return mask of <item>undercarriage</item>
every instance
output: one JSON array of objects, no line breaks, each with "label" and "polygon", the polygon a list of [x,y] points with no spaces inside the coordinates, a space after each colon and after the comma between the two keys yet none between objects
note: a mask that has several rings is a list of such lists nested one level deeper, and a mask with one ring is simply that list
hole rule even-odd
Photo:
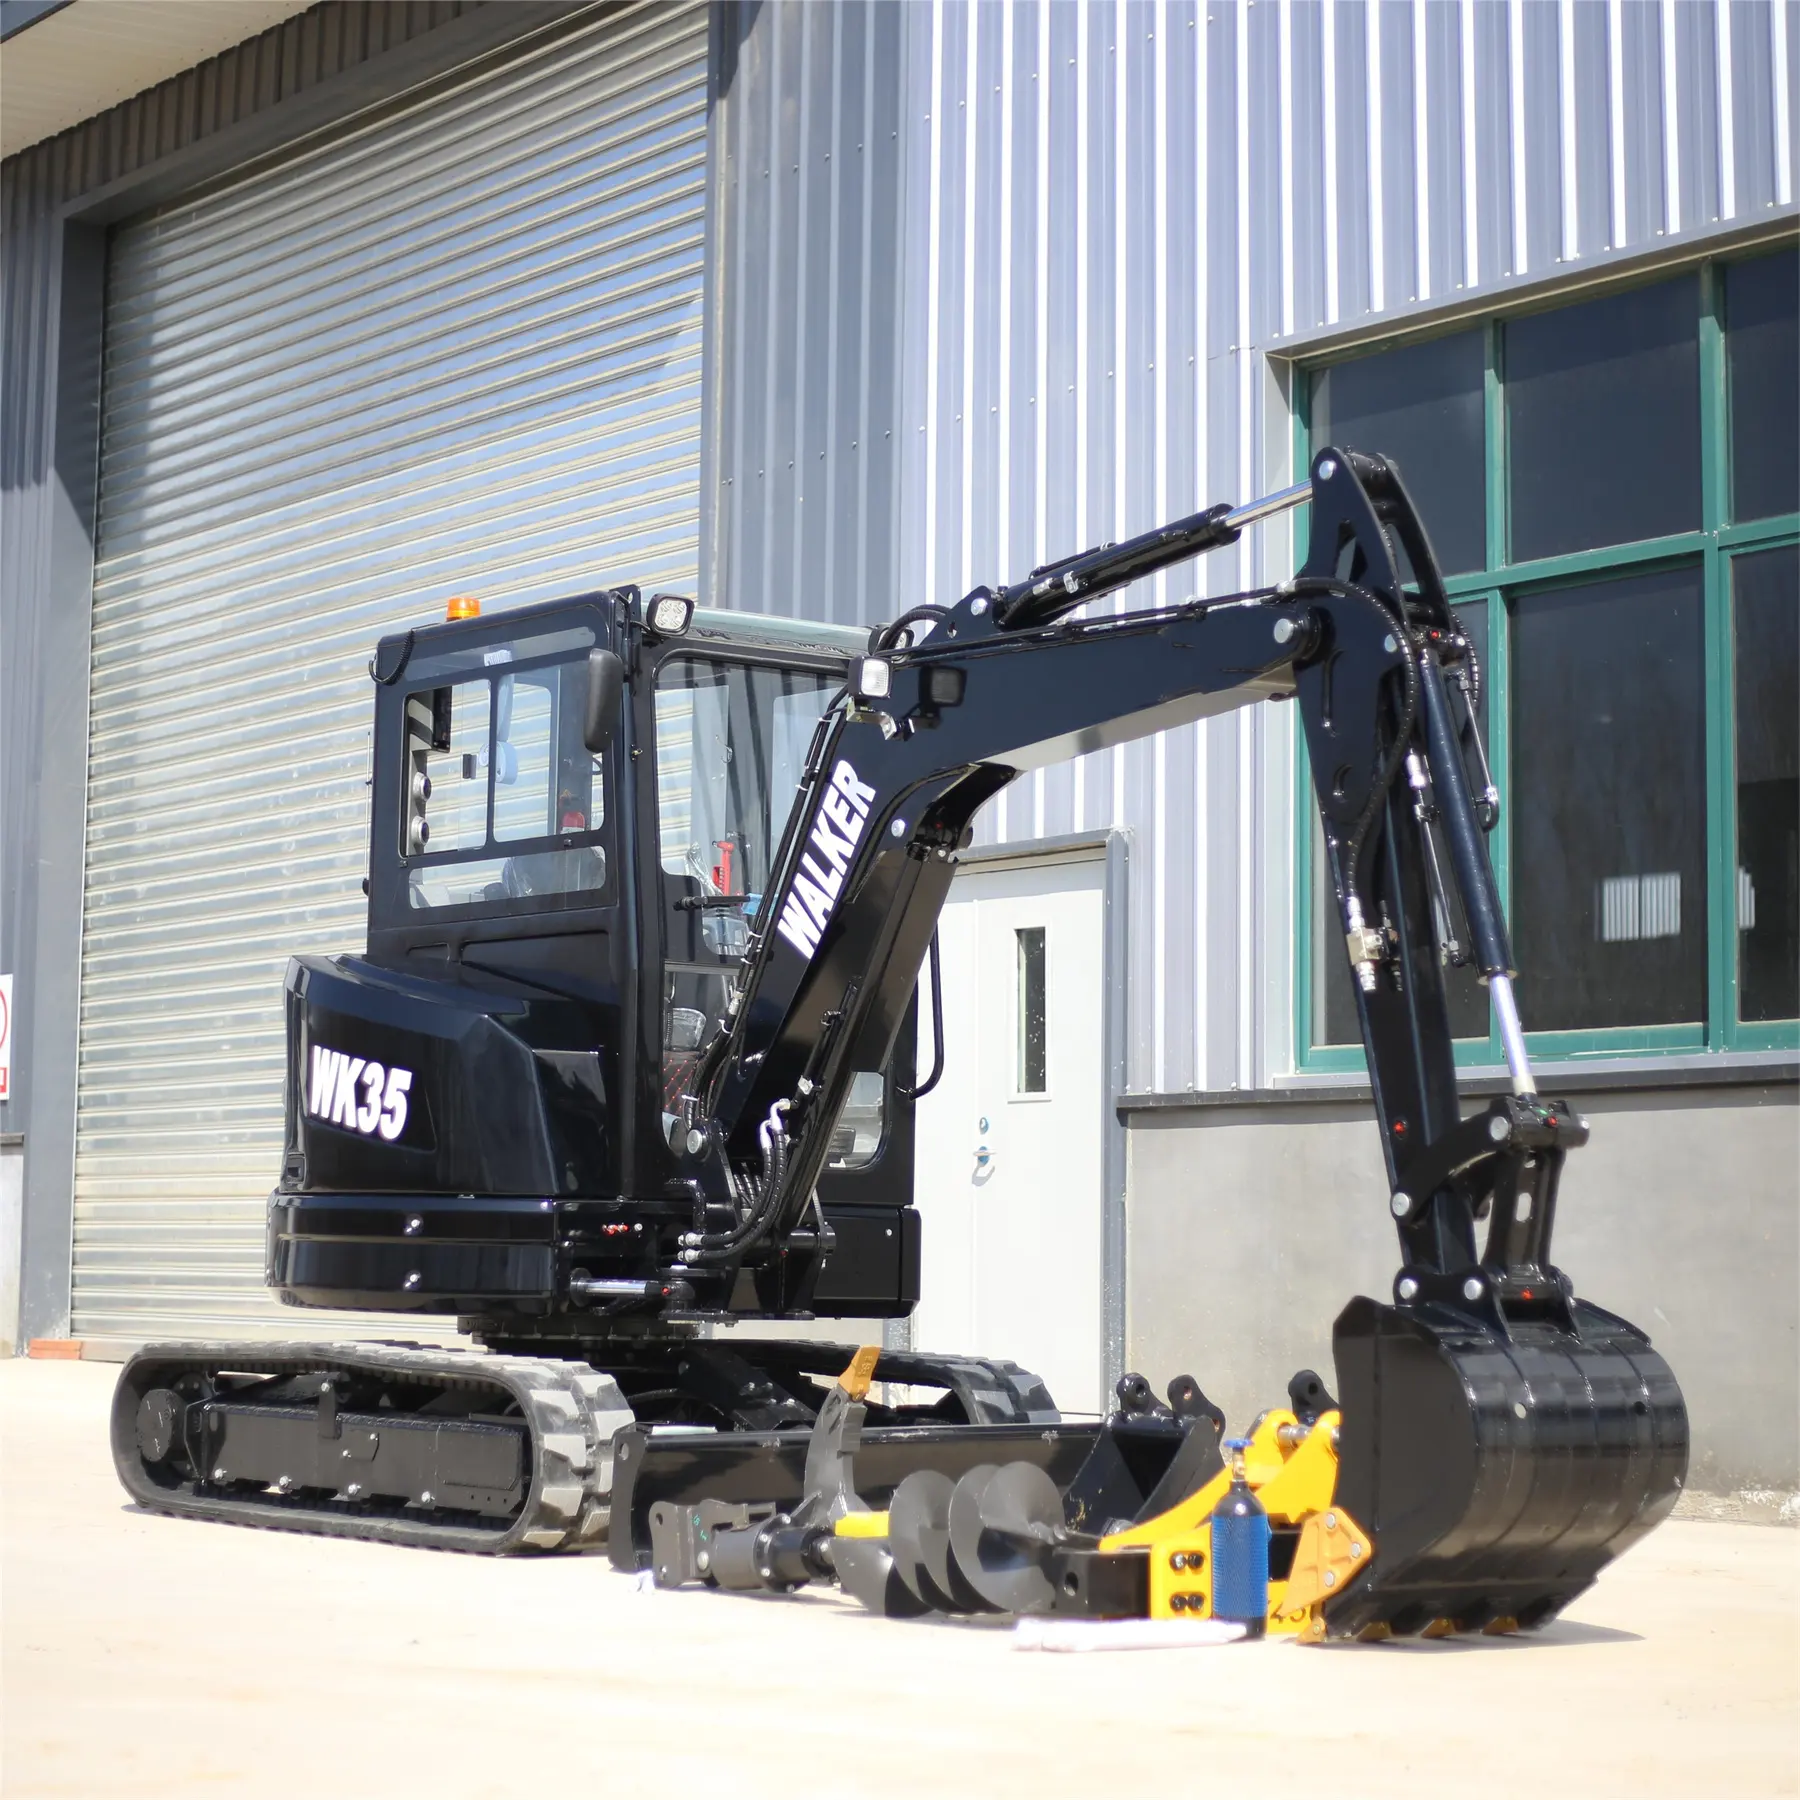
[{"label": "undercarriage", "polygon": [[[507,1342],[486,1353],[400,1343],[153,1346],[126,1364],[115,1395],[111,1434],[116,1465],[132,1498],[152,1510],[192,1517],[480,1553],[598,1547],[606,1542],[614,1482],[614,1436],[633,1425],[644,1443],[663,1433],[687,1443],[742,1434],[806,1433],[851,1348],[833,1344],[765,1342],[739,1348],[699,1337],[664,1334],[648,1338],[563,1343],[557,1355]],[[1035,1443],[1059,1441],[1059,1417],[1040,1381],[1011,1363],[893,1353],[882,1356],[880,1380],[936,1396],[870,1407],[872,1445],[887,1427],[910,1452],[927,1439],[954,1446],[960,1427],[983,1443],[1004,1440],[1025,1456]],[[1073,1444],[1085,1436],[1078,1426],[1061,1432]]]}]

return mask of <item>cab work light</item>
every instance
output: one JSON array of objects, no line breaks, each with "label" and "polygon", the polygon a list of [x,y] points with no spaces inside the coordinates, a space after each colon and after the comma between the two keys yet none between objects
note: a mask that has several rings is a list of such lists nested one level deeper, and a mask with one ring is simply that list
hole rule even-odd
[{"label": "cab work light", "polygon": [[676,637],[685,634],[690,626],[694,611],[694,600],[677,595],[659,594],[652,597],[649,606],[649,625],[661,637]]}]

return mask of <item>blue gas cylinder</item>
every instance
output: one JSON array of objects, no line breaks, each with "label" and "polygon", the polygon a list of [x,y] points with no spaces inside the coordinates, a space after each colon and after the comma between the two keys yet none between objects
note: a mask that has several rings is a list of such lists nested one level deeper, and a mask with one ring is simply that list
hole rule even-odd
[{"label": "blue gas cylinder", "polygon": [[1212,1562],[1212,1613],[1215,1618],[1242,1623],[1249,1638],[1265,1634],[1268,1606],[1270,1527],[1267,1514],[1248,1484],[1243,1460],[1250,1440],[1236,1437],[1225,1442],[1232,1466],[1232,1483],[1211,1516]]}]

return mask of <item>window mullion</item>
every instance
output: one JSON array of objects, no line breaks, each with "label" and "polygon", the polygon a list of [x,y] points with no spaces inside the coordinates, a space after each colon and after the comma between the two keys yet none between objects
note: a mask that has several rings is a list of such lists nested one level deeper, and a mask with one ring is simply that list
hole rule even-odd
[{"label": "window mullion", "polygon": [[[1493,779],[1501,797],[1500,819],[1486,841],[1504,918],[1511,921],[1510,846],[1510,789],[1507,766],[1510,677],[1510,629],[1506,596],[1497,586],[1487,592],[1487,643],[1489,692],[1487,714],[1487,748]],[[1496,571],[1505,566],[1509,537],[1503,373],[1503,324],[1495,318],[1487,326],[1484,386],[1485,465],[1487,512],[1487,570]],[[1490,1003],[1487,1060],[1499,1062],[1504,1054]]]},{"label": "window mullion", "polygon": [[1749,549],[1779,545],[1791,541],[1800,530],[1800,513],[1788,513],[1723,526],[1718,534],[1721,544],[1730,550]]},{"label": "window mullion", "polygon": [[1706,810],[1708,1005],[1706,1039],[1709,1049],[1724,1049],[1732,1042],[1737,1012],[1736,900],[1733,876],[1736,859],[1731,690],[1730,559],[1720,548],[1719,533],[1729,520],[1729,425],[1722,275],[1719,265],[1708,261],[1700,271],[1699,355],[1702,498],[1704,589],[1703,594],[1706,727]]},{"label": "window mullion", "polygon": [[[1496,586],[1488,595],[1488,697],[1486,746],[1493,780],[1501,796],[1500,817],[1486,841],[1502,911],[1511,938],[1512,900],[1510,748],[1511,638],[1508,595]],[[1504,1050],[1490,1004],[1489,1060],[1504,1061]]]},{"label": "window mullion", "polygon": [[1505,567],[1509,537],[1505,447],[1504,398],[1502,384],[1502,324],[1495,319],[1487,326],[1484,379],[1485,476],[1486,480],[1486,566],[1491,571]]},{"label": "window mullion", "polygon": [[1714,542],[1704,554],[1705,684],[1706,701],[1708,917],[1708,1047],[1719,1050],[1730,1046],[1735,1034],[1738,983],[1735,882],[1736,820],[1733,735],[1730,582],[1731,560]]},{"label": "window mullion", "polygon": [[1722,281],[1718,264],[1707,262],[1700,271],[1700,307],[1698,353],[1700,392],[1702,530],[1715,537],[1729,519],[1728,410],[1726,387]]}]

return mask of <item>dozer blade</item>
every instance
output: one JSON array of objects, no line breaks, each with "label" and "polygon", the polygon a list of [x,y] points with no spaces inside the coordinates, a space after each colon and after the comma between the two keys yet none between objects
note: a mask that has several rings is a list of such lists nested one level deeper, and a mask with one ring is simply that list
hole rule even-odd
[{"label": "dozer blade", "polygon": [[1592,1584],[1600,1569],[1670,1513],[1686,1476],[1689,1428],[1681,1392],[1666,1362],[1635,1327],[1584,1302],[1573,1301],[1558,1316],[1486,1322],[1443,1304],[1400,1309],[1360,1297],[1349,1303],[1333,1329],[1342,1413],[1337,1501],[1372,1533],[1374,1558],[1325,1609],[1326,1628],[1336,1637],[1383,1627],[1396,1634],[1542,1624]]}]

